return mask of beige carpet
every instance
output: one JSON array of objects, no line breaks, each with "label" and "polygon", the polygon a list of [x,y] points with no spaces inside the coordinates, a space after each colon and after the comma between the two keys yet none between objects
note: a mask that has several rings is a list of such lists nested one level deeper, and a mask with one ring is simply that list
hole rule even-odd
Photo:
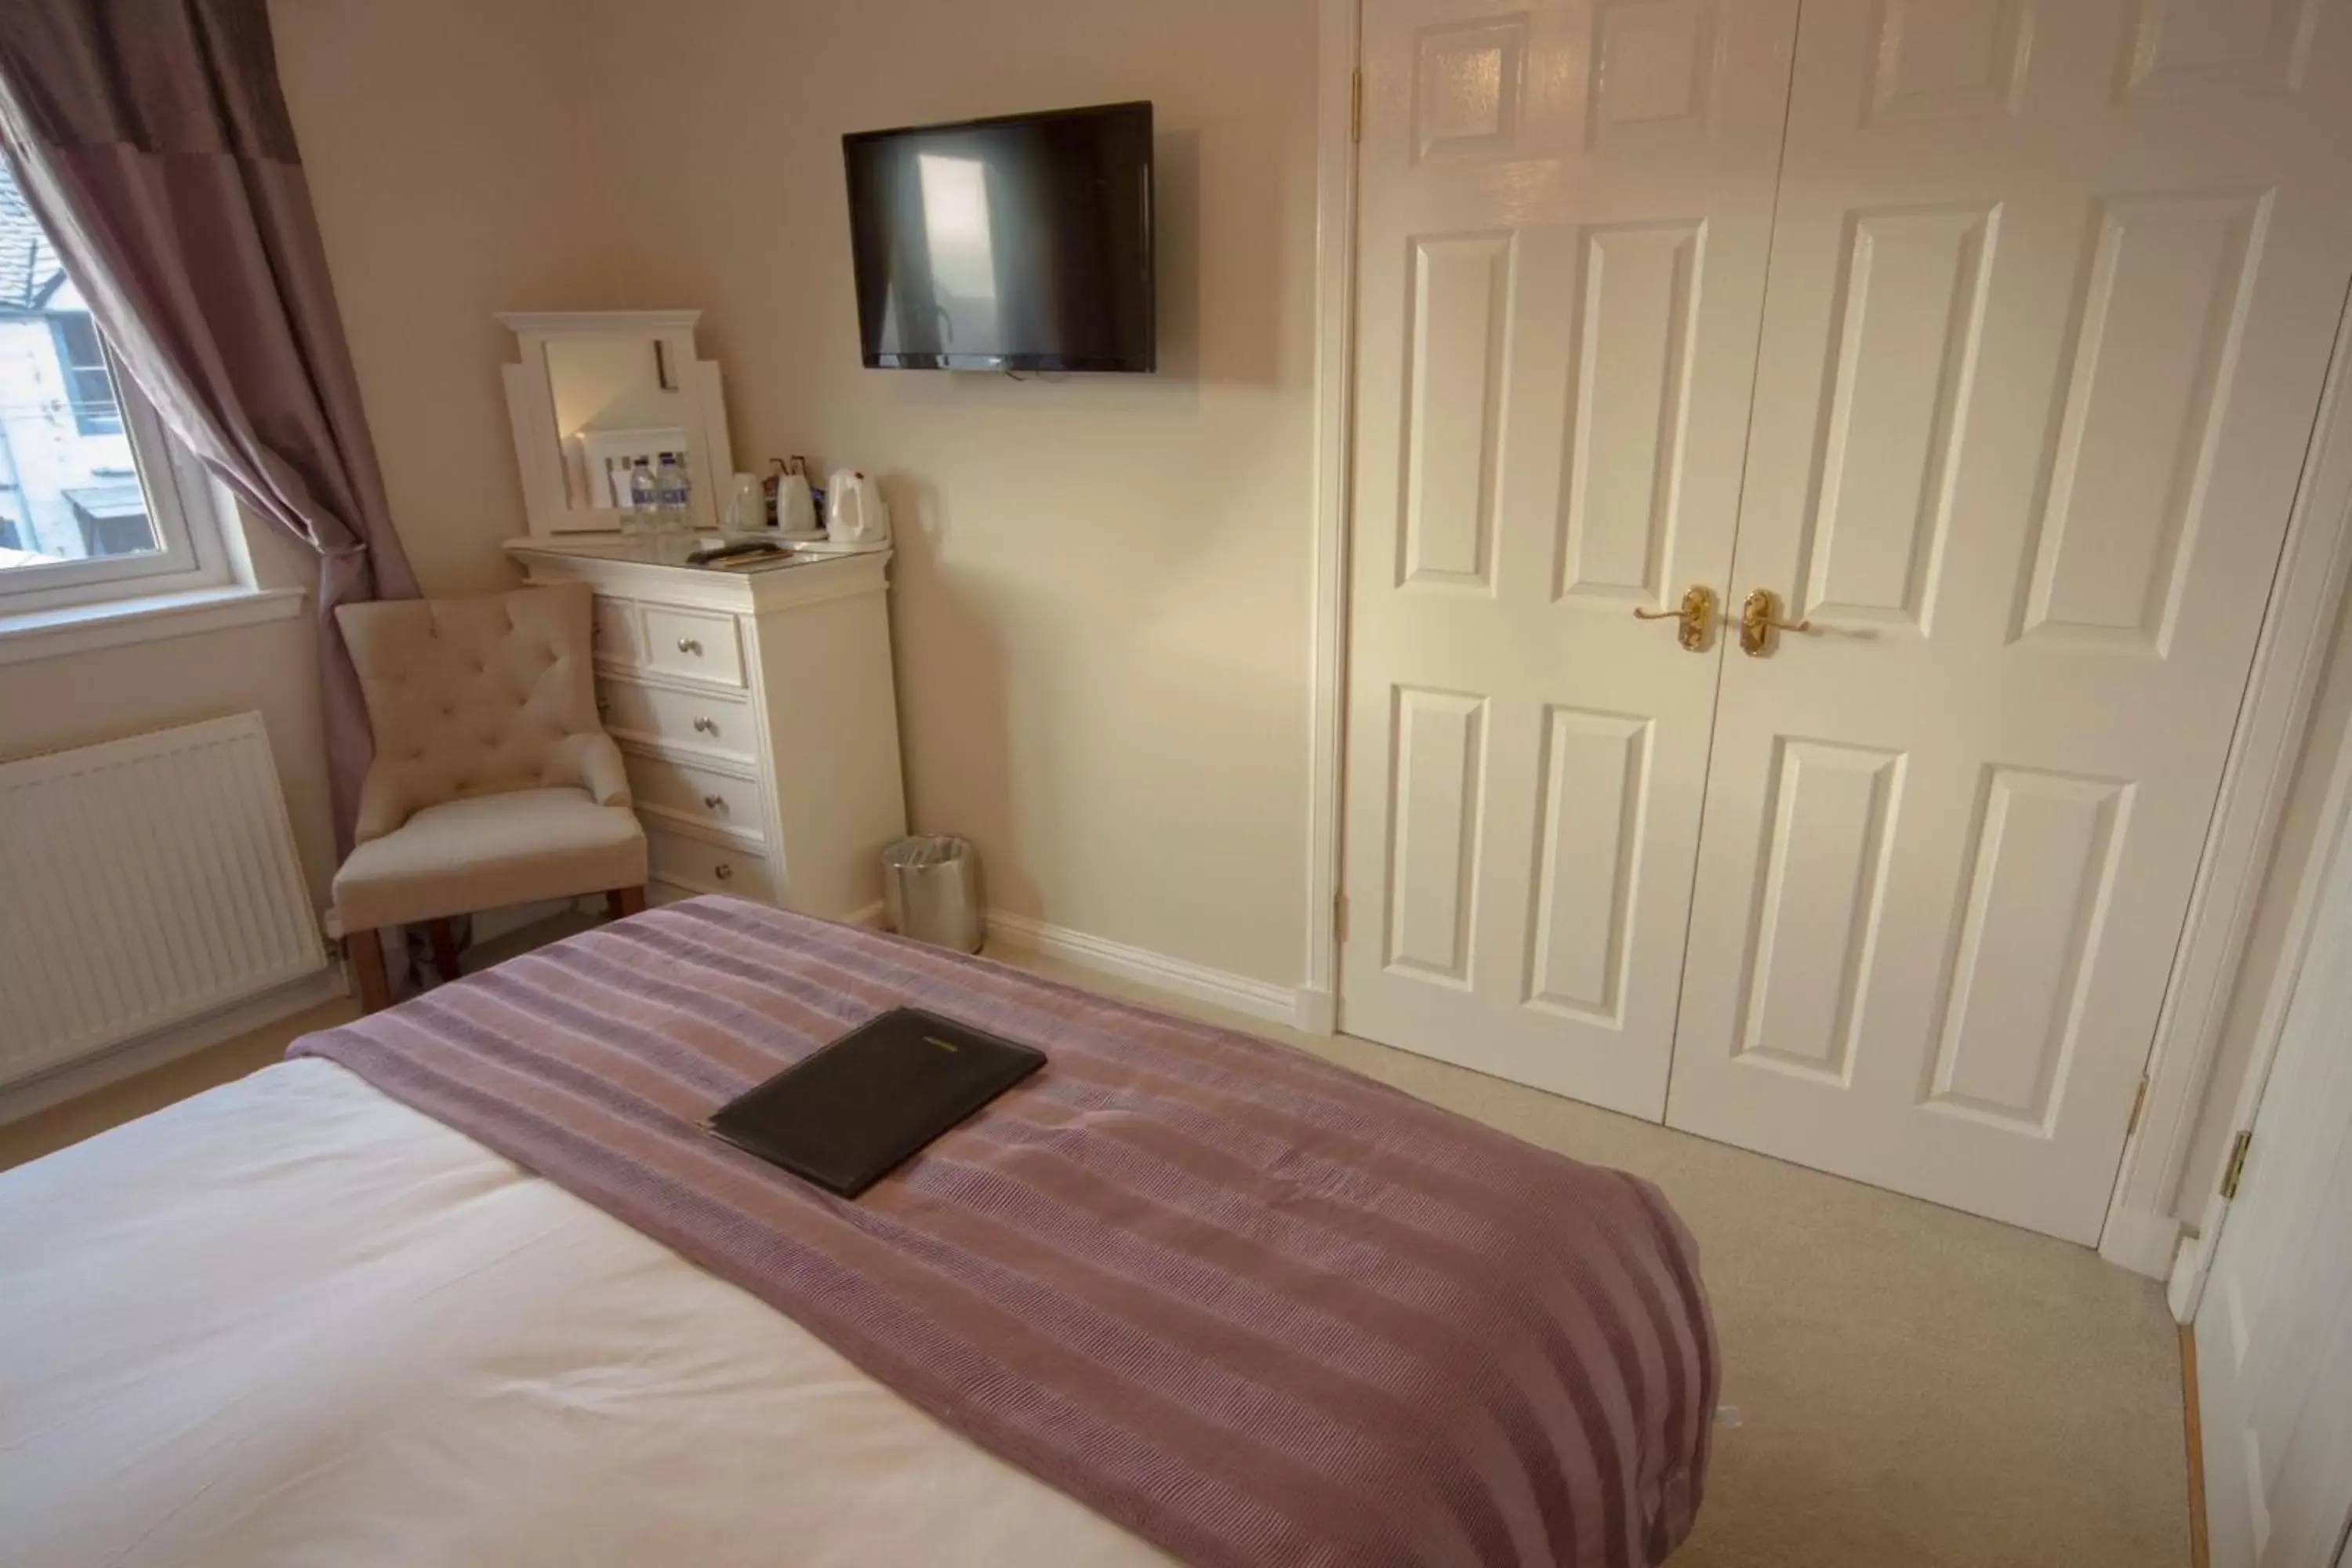
[{"label": "beige carpet", "polygon": [[[1289,1041],[1542,1145],[1646,1175],[1664,1189],[1699,1238],[1727,1368],[1724,1399],[1740,1411],[1740,1425],[1719,1429],[1716,1471],[1696,1534],[1675,1561],[1678,1568],[2173,1568],[2189,1561],[2187,1489],[2177,1341],[2158,1287],[2064,1245],[1354,1039],[1303,1037],[1015,952],[1000,955],[1062,980],[1165,1005]],[[0,1131],[0,1169],[276,1060],[289,1038],[350,1016],[331,1005]],[[488,950],[495,959],[531,940],[519,932]]]}]

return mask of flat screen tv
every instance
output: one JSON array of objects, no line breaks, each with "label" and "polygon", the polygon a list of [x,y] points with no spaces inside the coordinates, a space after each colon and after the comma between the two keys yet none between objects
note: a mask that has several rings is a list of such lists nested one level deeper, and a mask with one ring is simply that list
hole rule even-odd
[{"label": "flat screen tv", "polygon": [[1149,373],[1156,369],[1151,105],[1137,102],[844,136],[862,352],[868,368]]}]

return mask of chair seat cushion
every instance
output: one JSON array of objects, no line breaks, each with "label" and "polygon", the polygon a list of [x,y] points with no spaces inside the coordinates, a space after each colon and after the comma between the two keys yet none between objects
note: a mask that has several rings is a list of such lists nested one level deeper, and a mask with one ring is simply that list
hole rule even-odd
[{"label": "chair seat cushion", "polygon": [[398,830],[357,846],[335,877],[332,894],[345,932],[643,884],[647,875],[647,847],[635,816],[627,807],[599,805],[583,788],[548,787],[461,798],[416,811]]}]

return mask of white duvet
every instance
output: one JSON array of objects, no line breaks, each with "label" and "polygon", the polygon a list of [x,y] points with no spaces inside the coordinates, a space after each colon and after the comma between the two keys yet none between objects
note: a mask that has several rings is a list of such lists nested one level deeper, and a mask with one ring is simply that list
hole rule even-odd
[{"label": "white duvet", "polygon": [[0,1563],[35,1565],[677,1564],[680,1565],[1108,1564],[1165,1561],[1136,1538],[941,1426],[847,1363],[780,1312],[322,1059],[273,1068],[0,1176]]}]

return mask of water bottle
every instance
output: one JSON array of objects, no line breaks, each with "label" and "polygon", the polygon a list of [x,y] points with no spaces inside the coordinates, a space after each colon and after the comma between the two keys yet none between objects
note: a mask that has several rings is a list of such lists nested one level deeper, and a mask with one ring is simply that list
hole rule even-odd
[{"label": "water bottle", "polygon": [[623,532],[630,536],[641,535],[656,528],[660,498],[658,483],[646,459],[641,458],[635,460],[630,470],[627,486],[627,504],[622,518]]},{"label": "water bottle", "polygon": [[686,531],[688,503],[688,482],[684,459],[678,454],[664,453],[661,457],[657,480],[658,495],[658,531],[665,534],[682,534]]}]

